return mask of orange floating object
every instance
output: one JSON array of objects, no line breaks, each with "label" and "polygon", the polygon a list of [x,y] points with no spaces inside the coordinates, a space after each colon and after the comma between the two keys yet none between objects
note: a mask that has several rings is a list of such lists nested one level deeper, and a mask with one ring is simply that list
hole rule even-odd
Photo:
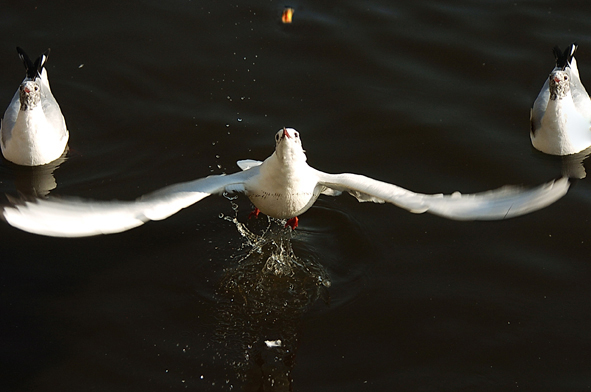
[{"label": "orange floating object", "polygon": [[294,9],[288,7],[284,9],[282,16],[282,22],[285,23],[290,23],[292,22],[292,18],[294,11]]}]

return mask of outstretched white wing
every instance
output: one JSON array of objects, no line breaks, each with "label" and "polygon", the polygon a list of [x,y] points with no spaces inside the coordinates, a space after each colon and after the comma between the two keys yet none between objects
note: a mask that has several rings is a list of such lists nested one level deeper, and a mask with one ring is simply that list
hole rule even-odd
[{"label": "outstretched white wing", "polygon": [[522,215],[545,207],[555,202],[567,193],[570,185],[568,178],[564,177],[544,184],[534,188],[526,188],[514,186],[507,186],[494,190],[473,194],[461,194],[457,192],[450,195],[437,194],[431,195],[416,193],[394,185],[369,178],[361,175],[351,174],[328,174],[316,170],[319,180],[319,185],[329,188],[322,192],[331,196],[336,192],[346,191],[362,202],[369,201],[380,203],[388,202],[415,213],[422,213],[427,212],[455,220],[498,220]]},{"label": "outstretched white wing", "polygon": [[98,201],[75,198],[52,198],[29,201],[4,208],[3,216],[9,224],[22,230],[37,234],[58,237],[80,237],[121,232],[141,225],[147,221],[164,219],[212,194],[227,192],[243,192],[245,181],[259,172],[257,167],[230,175],[217,175],[169,186],[157,191],[145,195],[133,201]]}]

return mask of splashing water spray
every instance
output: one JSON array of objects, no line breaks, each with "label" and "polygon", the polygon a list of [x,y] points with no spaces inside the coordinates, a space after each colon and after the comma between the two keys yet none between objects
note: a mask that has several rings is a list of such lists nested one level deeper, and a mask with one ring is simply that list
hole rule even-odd
[{"label": "splashing water spray", "polygon": [[269,217],[267,215],[267,225],[260,235],[253,232],[244,224],[238,221],[237,217],[238,211],[238,206],[236,202],[237,196],[232,196],[224,193],[224,197],[228,199],[234,212],[233,216],[220,214],[220,218],[233,223],[241,235],[246,241],[243,243],[242,248],[250,248],[245,257],[242,257],[239,262],[246,260],[255,254],[259,255],[263,255],[270,252],[262,270],[265,274],[271,274],[277,276],[294,276],[294,268],[305,271],[311,276],[315,276],[324,287],[330,287],[331,284],[324,269],[315,263],[312,265],[303,261],[296,256],[293,249],[291,240],[295,237],[295,232],[285,227],[286,221]]}]

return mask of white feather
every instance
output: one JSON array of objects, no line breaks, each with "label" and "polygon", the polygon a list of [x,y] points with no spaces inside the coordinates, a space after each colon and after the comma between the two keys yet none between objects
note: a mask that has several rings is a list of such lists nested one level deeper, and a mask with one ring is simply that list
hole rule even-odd
[{"label": "white feather", "polygon": [[238,163],[245,170],[229,175],[218,175],[169,186],[131,201],[112,201],[106,202],[69,198],[51,198],[12,204],[4,208],[3,215],[7,222],[13,226],[26,231],[49,236],[76,237],[121,232],[140,225],[149,220],[161,220],[210,195],[226,192],[244,192],[261,212],[276,218],[290,218],[298,216],[311,207],[320,194],[337,195],[345,191],[362,201],[383,202],[391,203],[415,213],[428,212],[455,220],[503,219],[522,215],[548,206],[566,194],[570,184],[566,177],[529,189],[518,187],[505,187],[477,194],[427,195],[413,192],[397,186],[355,174],[330,174],[319,171],[307,165],[298,132],[292,129],[280,130],[275,152],[263,162],[249,160]]}]

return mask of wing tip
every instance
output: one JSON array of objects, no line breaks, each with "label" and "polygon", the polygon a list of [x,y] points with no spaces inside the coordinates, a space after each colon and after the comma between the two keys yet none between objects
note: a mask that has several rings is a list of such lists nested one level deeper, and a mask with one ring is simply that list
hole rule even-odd
[{"label": "wing tip", "polygon": [[556,67],[563,70],[571,64],[573,57],[578,47],[577,43],[574,42],[568,46],[563,52],[558,45],[553,48],[553,52],[556,60]]},{"label": "wing tip", "polygon": [[45,52],[43,52],[33,63],[27,54],[21,47],[17,46],[16,49],[19,56],[25,67],[26,73],[27,78],[34,80],[36,77],[40,77],[47,61],[51,50],[49,47]]}]

